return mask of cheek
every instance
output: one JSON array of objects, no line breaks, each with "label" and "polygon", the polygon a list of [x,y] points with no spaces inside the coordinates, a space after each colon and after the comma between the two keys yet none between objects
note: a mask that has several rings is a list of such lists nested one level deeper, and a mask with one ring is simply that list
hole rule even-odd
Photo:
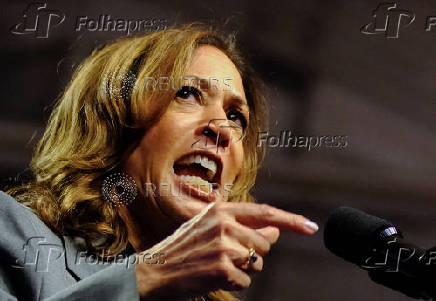
[{"label": "cheek", "polygon": [[[143,175],[142,171],[137,170],[145,167],[143,166],[151,166],[150,162],[154,162],[156,163],[162,161],[161,155],[167,153],[168,149],[174,142],[174,135],[172,135],[174,129],[171,128],[170,123],[166,122],[159,122],[153,126],[149,129],[147,131],[131,154],[129,156],[127,160],[126,164],[127,168],[137,174],[141,174]],[[162,152],[163,149],[166,152]]]},{"label": "cheek", "polygon": [[177,118],[173,118],[173,116],[164,116],[156,125],[151,128],[146,135],[144,142],[149,150],[153,152],[160,153],[167,153],[172,150],[180,139],[181,128],[184,127],[177,120]]},{"label": "cheek", "polygon": [[229,162],[232,167],[230,170],[233,178],[234,177],[240,173],[243,166],[244,156],[244,150],[243,146],[241,142],[232,145],[233,148],[231,152],[231,162]]},{"label": "cheek", "polygon": [[162,120],[164,122],[160,122],[154,126],[148,131],[144,140],[144,144],[146,144],[148,149],[152,151],[155,151],[165,146],[165,145],[170,143],[171,142],[167,140],[173,140],[173,136],[172,134],[173,130],[170,124],[169,123]]}]

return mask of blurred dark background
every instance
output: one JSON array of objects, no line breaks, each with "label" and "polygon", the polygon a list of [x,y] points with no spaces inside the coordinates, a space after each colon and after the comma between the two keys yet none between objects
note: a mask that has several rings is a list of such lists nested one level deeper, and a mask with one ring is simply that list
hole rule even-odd
[{"label": "blurred dark background", "polygon": [[426,17],[436,15],[436,1],[398,1],[396,7],[416,16],[411,26],[403,27],[407,20],[402,20],[398,38],[387,38],[384,34],[368,35],[359,32],[362,26],[373,21],[372,15],[379,1],[319,1],[309,0],[287,1],[132,1],[53,1],[47,2],[47,8],[65,14],[64,23],[50,29],[48,38],[36,38],[34,34],[20,35],[11,33],[10,28],[23,21],[23,13],[30,1],[2,1],[0,16],[1,103],[0,108],[0,173],[2,186],[11,184],[19,173],[25,178],[33,146],[42,133],[54,101],[70,79],[72,71],[96,46],[125,35],[119,32],[74,31],[78,15],[97,19],[101,14],[111,15],[111,19],[166,19],[168,26],[195,21],[216,24],[237,32],[239,44],[267,84],[271,111],[271,134],[279,135],[282,129],[305,136],[347,135],[348,146],[344,148],[320,148],[309,151],[299,148],[270,148],[254,192],[259,201],[308,216],[320,224],[321,230],[313,238],[284,233],[265,261],[264,271],[255,277],[251,288],[243,292],[246,300],[355,300],[410,300],[403,295],[372,283],[365,272],[331,255],[323,245],[322,232],[328,213],[338,205],[347,204],[388,219],[401,227],[406,237],[425,249],[436,245],[436,94],[434,89],[436,80],[436,27],[426,32]]}]

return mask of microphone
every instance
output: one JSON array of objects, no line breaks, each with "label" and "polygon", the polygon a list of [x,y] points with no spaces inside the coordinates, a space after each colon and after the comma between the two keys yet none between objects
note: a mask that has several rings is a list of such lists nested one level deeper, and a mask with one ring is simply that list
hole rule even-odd
[{"label": "microphone", "polygon": [[391,222],[350,207],[342,206],[334,210],[330,215],[326,224],[324,234],[324,242],[327,249],[336,255],[368,271],[370,278],[375,282],[401,292],[413,298],[428,300],[436,297],[436,247],[427,251],[403,241],[402,233]]}]

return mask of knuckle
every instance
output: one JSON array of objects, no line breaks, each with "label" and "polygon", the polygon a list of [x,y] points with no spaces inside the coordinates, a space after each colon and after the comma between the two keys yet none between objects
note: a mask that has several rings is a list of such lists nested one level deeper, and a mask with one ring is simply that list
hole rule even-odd
[{"label": "knuckle", "polygon": [[219,254],[225,254],[227,250],[227,246],[226,245],[222,239],[218,238],[219,239],[215,239],[214,244],[214,250]]},{"label": "knuckle", "polygon": [[300,223],[298,222],[304,219],[304,216],[299,214],[297,214],[292,220],[292,221],[294,225],[298,225]]},{"label": "knuckle", "polygon": [[222,234],[222,229],[220,225],[219,224],[215,224],[217,225],[212,226],[209,231],[211,234],[211,236],[212,240],[216,240],[221,238],[223,233]]},{"label": "knuckle", "polygon": [[251,280],[248,276],[248,279],[245,281],[240,281],[236,284],[233,286],[237,287],[240,287],[242,289],[246,289],[250,286],[251,282]]},{"label": "knuckle", "polygon": [[213,253],[218,260],[219,261],[227,261],[231,258],[235,257],[240,256],[239,252],[226,243],[221,239],[216,239],[212,247],[213,248],[212,255]]},{"label": "knuckle", "polygon": [[274,230],[272,231],[274,231],[276,236],[277,236],[277,238],[280,236],[281,232],[279,228],[275,227],[274,226]]},{"label": "knuckle", "polygon": [[215,270],[219,272],[224,270],[224,267],[228,261],[228,258],[226,253],[222,251],[218,250],[213,250],[208,254],[209,256],[213,261],[216,266]]},{"label": "knuckle", "polygon": [[223,212],[219,212],[215,213],[214,217],[217,221],[218,222],[222,222],[228,218]]},{"label": "knuckle", "polygon": [[230,290],[237,290],[244,289],[249,287],[251,283],[251,279],[248,277],[244,277],[238,276],[232,271],[235,269],[233,265],[227,261],[225,262],[221,262],[216,264],[213,270],[214,275],[217,281],[219,281],[225,289]]},{"label": "knuckle", "polygon": [[244,290],[245,289],[249,288],[251,283],[251,279],[248,279],[247,283],[244,285],[243,286]]},{"label": "knuckle", "polygon": [[271,248],[271,244],[267,242],[266,241],[263,247],[263,253],[265,254],[269,252]]},{"label": "knuckle", "polygon": [[225,216],[223,215],[218,215],[216,219],[216,223],[215,224],[212,228],[213,233],[214,231],[215,236],[222,236],[229,233],[231,231],[233,224],[232,226],[232,221]]},{"label": "knuckle", "polygon": [[260,206],[260,210],[262,214],[262,215],[266,216],[270,216],[273,215],[273,209],[275,209],[271,206],[267,204],[261,204]]},{"label": "knuckle", "polygon": [[222,218],[220,222],[219,222],[222,232],[227,234],[232,228],[233,224],[232,224],[231,220],[230,220],[226,218],[223,219]]},{"label": "knuckle", "polygon": [[223,281],[227,281],[230,277],[231,272],[231,268],[230,264],[226,261],[218,261],[215,266],[214,268],[215,274],[217,277]]},{"label": "knuckle", "polygon": [[216,215],[222,213],[223,213],[225,204],[222,202],[215,202],[213,206],[210,211],[212,214]]}]

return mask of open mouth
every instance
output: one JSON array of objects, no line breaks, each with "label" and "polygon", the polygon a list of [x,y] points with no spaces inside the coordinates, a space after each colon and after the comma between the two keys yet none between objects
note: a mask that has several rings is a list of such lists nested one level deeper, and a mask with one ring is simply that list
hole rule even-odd
[{"label": "open mouth", "polygon": [[174,173],[178,176],[180,181],[192,191],[210,195],[213,191],[219,188],[221,180],[222,162],[220,158],[210,153],[198,151],[197,152],[193,152],[183,156],[175,162],[173,167]]}]

